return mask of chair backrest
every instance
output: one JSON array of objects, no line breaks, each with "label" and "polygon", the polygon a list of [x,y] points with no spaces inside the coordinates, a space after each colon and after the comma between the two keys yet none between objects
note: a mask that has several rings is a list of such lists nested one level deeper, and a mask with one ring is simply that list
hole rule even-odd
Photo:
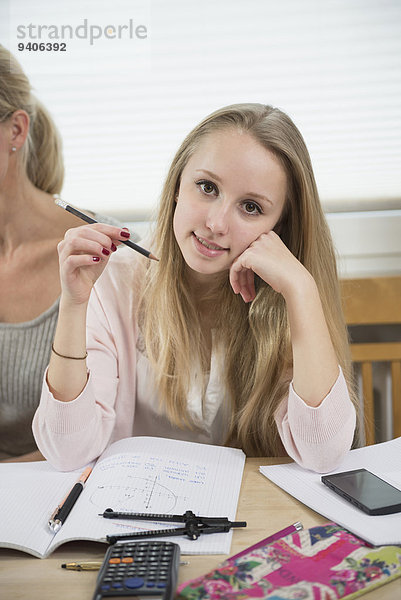
[{"label": "chair backrest", "polygon": [[[347,326],[385,326],[390,333],[385,341],[377,340],[373,334],[371,339],[358,343],[351,341],[351,352],[353,362],[359,364],[361,369],[366,443],[371,444],[375,442],[375,431],[372,362],[389,362],[391,372],[393,437],[401,437],[401,338],[391,337],[392,326],[401,324],[401,276],[399,277],[387,277],[345,280],[341,281],[343,306]],[[365,328],[369,335],[369,327],[365,327]]]}]

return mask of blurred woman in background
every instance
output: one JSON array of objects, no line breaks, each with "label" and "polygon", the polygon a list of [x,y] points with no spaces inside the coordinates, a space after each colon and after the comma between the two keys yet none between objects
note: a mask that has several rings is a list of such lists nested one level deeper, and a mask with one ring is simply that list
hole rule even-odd
[{"label": "blurred woman in background", "polygon": [[39,401],[44,370],[49,360],[58,312],[60,288],[57,245],[69,228],[82,224],[80,220],[55,205],[53,195],[60,193],[63,183],[64,169],[60,136],[47,110],[31,93],[31,85],[19,64],[6,48],[0,46],[0,433],[0,460],[36,460],[40,458],[31,430],[32,418]]}]

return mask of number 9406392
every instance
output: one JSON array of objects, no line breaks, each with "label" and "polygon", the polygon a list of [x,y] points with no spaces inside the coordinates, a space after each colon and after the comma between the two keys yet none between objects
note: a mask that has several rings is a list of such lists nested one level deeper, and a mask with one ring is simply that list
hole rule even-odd
[{"label": "number 9406392", "polygon": [[20,42],[22,43],[18,43],[18,51],[38,51],[42,52],[47,51],[47,52],[52,51],[61,51],[59,52],[66,51],[67,46],[65,42],[60,43],[58,42],[39,42],[41,43],[33,42],[24,43]]}]

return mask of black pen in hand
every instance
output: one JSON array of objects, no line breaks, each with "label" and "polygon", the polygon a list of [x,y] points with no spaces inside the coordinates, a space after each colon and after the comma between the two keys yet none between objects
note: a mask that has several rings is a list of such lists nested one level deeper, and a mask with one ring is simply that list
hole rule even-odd
[{"label": "black pen in hand", "polygon": [[[86,222],[90,224],[94,224],[98,222],[97,221],[74,207],[68,204],[57,195],[54,195],[55,203],[62,208],[67,211]],[[121,243],[125,245],[138,252],[146,257],[156,261],[160,260],[156,257],[149,251],[143,248],[137,244],[129,240],[121,240]]]},{"label": "black pen in hand", "polygon": [[47,524],[54,533],[58,532],[65,521],[76,502],[84,487],[84,485],[92,470],[89,466],[81,475],[69,493],[60,505],[57,506]]}]

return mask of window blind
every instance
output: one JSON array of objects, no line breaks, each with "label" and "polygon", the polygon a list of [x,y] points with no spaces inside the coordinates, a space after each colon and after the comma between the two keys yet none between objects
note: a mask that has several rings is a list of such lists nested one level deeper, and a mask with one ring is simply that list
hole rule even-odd
[{"label": "window blind", "polygon": [[[188,0],[73,1],[56,3],[49,0],[12,0],[2,9],[1,40],[20,60],[38,95],[53,115],[63,137],[66,175],[63,197],[73,204],[129,218],[148,218],[156,205],[170,161],[186,133],[207,114],[224,105],[239,102],[261,102],[277,106],[289,114],[300,129],[309,148],[322,201],[326,210],[401,207],[401,3],[397,0],[247,0],[194,1]],[[18,43],[62,41],[50,35],[50,26],[68,26],[84,35],[86,19],[87,36],[71,39],[65,31],[66,52],[18,50]],[[126,28],[120,30],[121,37],[106,37],[106,27],[110,34],[124,26],[146,26],[146,37],[130,37]],[[32,36],[42,24],[42,39],[28,39],[28,24],[36,25]],[[90,26],[102,28],[102,35],[90,43]]]}]

